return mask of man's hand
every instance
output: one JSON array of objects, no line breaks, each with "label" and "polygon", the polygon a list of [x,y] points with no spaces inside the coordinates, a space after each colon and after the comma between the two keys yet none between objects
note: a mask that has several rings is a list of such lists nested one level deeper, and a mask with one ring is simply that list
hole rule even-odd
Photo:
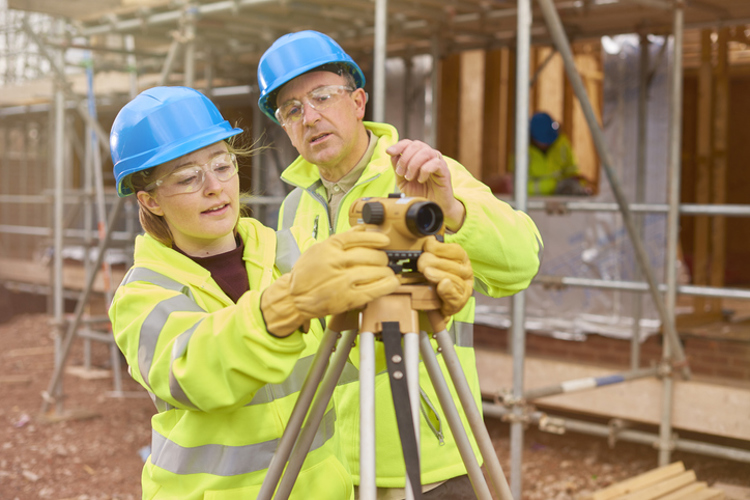
[{"label": "man's hand", "polygon": [[423,142],[404,139],[385,150],[391,157],[391,162],[395,171],[399,188],[406,196],[415,197],[423,197],[438,204],[443,211],[446,228],[454,232],[458,231],[462,226],[465,215],[465,208],[461,202],[455,198],[451,182],[451,176],[447,164],[443,158],[441,153]]},{"label": "man's hand", "polygon": [[430,282],[435,284],[437,293],[441,300],[442,304],[440,312],[446,319],[460,311],[468,301],[472,293],[473,285],[473,273],[468,256],[460,245],[453,243],[442,243],[434,238],[426,238],[424,249],[417,263],[418,269]]}]

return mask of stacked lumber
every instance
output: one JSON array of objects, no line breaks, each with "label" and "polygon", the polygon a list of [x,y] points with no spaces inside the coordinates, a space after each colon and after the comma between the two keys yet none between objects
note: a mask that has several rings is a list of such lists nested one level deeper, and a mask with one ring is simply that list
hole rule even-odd
[{"label": "stacked lumber", "polygon": [[694,471],[686,471],[682,462],[675,463],[652,470],[626,480],[614,484],[606,488],[593,493],[582,500],[725,500],[725,495],[722,490],[709,488],[706,483],[697,481]]}]

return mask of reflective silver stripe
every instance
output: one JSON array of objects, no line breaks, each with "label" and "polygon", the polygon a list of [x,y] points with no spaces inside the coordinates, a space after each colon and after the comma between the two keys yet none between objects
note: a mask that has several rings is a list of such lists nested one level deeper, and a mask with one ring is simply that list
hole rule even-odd
[{"label": "reflective silver stripe", "polygon": [[173,346],[172,351],[170,364],[169,381],[170,393],[175,400],[188,407],[195,409],[198,407],[190,401],[174,375],[172,368],[174,361],[184,355],[189,341],[197,327],[202,322],[200,321],[189,329],[177,337]]},{"label": "reflective silver stripe", "polygon": [[541,240],[538,236],[535,236],[536,239],[538,244],[539,249],[538,252],[538,259],[539,265],[541,268],[541,266],[544,250],[543,244]]},{"label": "reflective silver stripe", "polygon": [[[144,383],[150,388],[148,377],[152,363],[158,338],[170,314],[177,311],[204,312],[195,301],[192,292],[189,287],[152,270],[145,268],[135,267],[130,270],[123,280],[122,285],[140,281],[146,282],[166,289],[178,292],[180,294],[159,302],[150,312],[142,324],[139,336],[138,359],[138,367]],[[184,353],[187,341],[197,325],[196,323],[187,331],[182,343],[178,340],[173,351],[173,361],[175,352]],[[187,400],[181,388],[176,392]],[[170,371],[170,387],[173,379]],[[175,392],[175,387],[171,387],[171,391]],[[175,380],[174,385],[179,386]]]},{"label": "reflective silver stripe", "polygon": [[187,286],[162,274],[146,268],[134,267],[127,273],[122,282],[121,286],[137,281],[141,281],[153,284],[169,290],[177,291],[195,300],[191,289]]},{"label": "reflective silver stripe", "polygon": [[281,229],[288,229],[293,226],[297,210],[304,190],[298,186],[287,195],[284,201],[284,211],[282,221]]},{"label": "reflective silver stripe", "polygon": [[478,291],[484,295],[489,296],[490,296],[487,284],[479,280],[479,278],[475,276],[474,279],[473,286],[474,290]]},{"label": "reflective silver stripe", "polygon": [[[184,447],[172,441],[153,430],[152,435],[152,445],[151,464],[174,474],[193,474],[204,473],[220,476],[230,476],[260,471],[268,468],[278,444],[279,438],[259,443],[242,446],[232,446],[216,444],[210,444],[194,447]],[[319,448],[334,435],[336,415],[334,410],[329,410],[325,415],[311,445],[311,451]]]},{"label": "reflective silver stripe", "polygon": [[282,274],[290,272],[293,266],[299,258],[301,253],[297,242],[290,229],[284,229],[276,232],[276,264]]},{"label": "reflective silver stripe", "polygon": [[347,360],[342,373],[337,384],[339,386],[348,384],[354,382],[358,382],[359,378],[359,371],[351,362]]},{"label": "reflective silver stripe", "polygon": [[[445,444],[443,431],[442,430],[442,422],[438,413],[434,405],[421,387],[420,388],[420,407],[424,418],[431,430],[438,440],[439,445],[441,446]],[[433,418],[429,418],[431,414]]]},{"label": "reflective silver stripe", "polygon": [[310,369],[314,356],[310,355],[299,359],[296,363],[290,375],[280,384],[266,384],[262,390],[259,390],[250,402],[246,406],[256,405],[268,403],[276,399],[280,399],[296,393],[300,391]]},{"label": "reflective silver stripe", "polygon": [[141,375],[145,383],[148,385],[148,374],[152,364],[156,346],[159,336],[170,314],[177,311],[204,312],[196,303],[185,295],[180,294],[159,302],[150,312],[142,324],[139,337],[138,358],[138,364]]},{"label": "reflective silver stripe", "polygon": [[459,347],[473,347],[473,323],[458,321],[454,319],[452,324],[448,331],[455,345]]},{"label": "reflective silver stripe", "polygon": [[148,390],[147,392],[155,406],[158,412],[161,413],[169,410],[175,408]]}]

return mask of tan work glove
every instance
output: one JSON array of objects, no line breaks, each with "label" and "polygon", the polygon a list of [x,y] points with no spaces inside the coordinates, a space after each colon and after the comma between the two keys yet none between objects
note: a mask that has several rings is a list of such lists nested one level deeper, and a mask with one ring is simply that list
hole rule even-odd
[{"label": "tan work glove", "polygon": [[436,290],[442,302],[441,313],[447,318],[455,314],[462,309],[471,296],[473,287],[473,273],[468,256],[465,251],[460,245],[452,243],[442,243],[434,238],[428,238],[425,243],[424,250],[417,263],[417,268],[428,280],[436,285]]},{"label": "tan work glove", "polygon": [[388,266],[388,256],[380,249],[389,245],[389,239],[384,233],[366,232],[362,226],[333,236],[312,246],[303,253],[290,272],[272,283],[262,294],[260,306],[268,332],[283,338],[313,319],[361,308],[374,299],[394,292],[399,285],[399,280]]}]

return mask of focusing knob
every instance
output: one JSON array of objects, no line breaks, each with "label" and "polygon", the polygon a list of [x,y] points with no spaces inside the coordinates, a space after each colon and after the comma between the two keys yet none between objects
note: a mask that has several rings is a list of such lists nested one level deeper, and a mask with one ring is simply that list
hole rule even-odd
[{"label": "focusing knob", "polygon": [[385,210],[383,205],[379,202],[368,202],[363,206],[362,211],[362,218],[365,223],[370,224],[379,225],[383,223],[385,218]]}]

